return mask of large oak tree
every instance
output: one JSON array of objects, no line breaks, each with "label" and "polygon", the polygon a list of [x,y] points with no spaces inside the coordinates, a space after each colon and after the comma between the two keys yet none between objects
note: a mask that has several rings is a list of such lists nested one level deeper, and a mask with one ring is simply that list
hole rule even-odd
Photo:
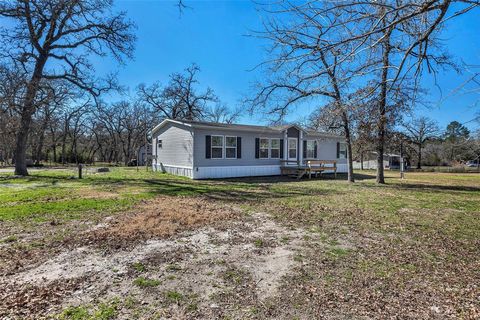
[{"label": "large oak tree", "polygon": [[28,175],[26,164],[27,141],[33,117],[38,107],[37,98],[42,86],[46,81],[57,80],[67,81],[96,97],[115,86],[111,78],[101,81],[96,77],[90,60],[91,56],[105,56],[110,54],[120,62],[132,56],[135,37],[132,31],[133,23],[127,20],[123,12],[113,13],[113,0],[5,0],[0,3],[0,16],[5,20],[0,40],[3,46],[2,58],[8,60],[19,72],[26,75],[25,90],[20,107],[20,123],[16,138],[15,157],[15,175]]}]

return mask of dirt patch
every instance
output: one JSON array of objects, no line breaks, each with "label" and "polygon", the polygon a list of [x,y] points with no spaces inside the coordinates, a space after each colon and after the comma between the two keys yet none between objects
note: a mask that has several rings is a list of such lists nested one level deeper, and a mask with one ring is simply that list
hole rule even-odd
[{"label": "dirt patch", "polygon": [[100,190],[91,188],[82,188],[77,191],[78,195],[82,198],[99,199],[105,199],[116,198],[120,195],[119,194],[115,192],[105,191]]},{"label": "dirt patch", "polygon": [[[117,318],[129,319],[134,314],[140,314],[146,318],[160,314],[166,317],[191,318],[216,318],[231,315],[241,318],[245,316],[239,306],[257,306],[276,294],[282,280],[298,263],[294,258],[297,251],[304,246],[304,231],[289,229],[275,223],[266,214],[256,214],[209,227],[187,231],[167,239],[152,235],[169,235],[177,230],[224,218],[226,214],[222,205],[208,204],[197,199],[183,198],[187,205],[178,202],[166,203],[165,197],[153,203],[144,204],[147,212],[129,215],[110,226],[96,231],[110,236],[149,236],[148,240],[137,242],[135,246],[117,249],[101,248],[96,244],[65,251],[32,269],[5,278],[6,295],[16,297],[20,294],[16,287],[42,288],[57,283],[76,283],[77,279],[82,279],[81,286],[72,292],[71,288],[57,288],[56,295],[63,299],[53,300],[42,307],[54,313],[73,305],[95,305],[102,301],[121,300],[117,312]],[[22,305],[9,303],[8,307],[10,316],[34,317],[35,313],[26,312]],[[188,208],[192,216],[181,223],[177,220],[182,209]],[[133,306],[127,307],[128,301],[137,301]],[[145,231],[141,229],[142,221],[146,227]],[[130,227],[127,221],[132,221]]]},{"label": "dirt patch", "polygon": [[136,207],[127,214],[121,216],[117,219],[112,219],[105,228],[98,228],[92,235],[95,240],[104,242],[111,240],[116,244],[120,244],[119,239],[127,240],[138,239],[148,239],[154,237],[167,237],[182,231],[209,224],[220,221],[224,221],[242,215],[242,210],[226,205],[214,202],[202,197],[168,197],[164,196],[149,200],[144,202]]},{"label": "dirt patch", "polygon": [[[0,238],[5,238],[11,235],[15,235],[15,242],[0,242],[0,275],[6,275],[15,273],[47,260],[52,254],[56,254],[67,248],[73,250],[86,244],[117,249],[124,247],[132,247],[139,242],[152,238],[168,237],[185,230],[189,230],[214,223],[223,222],[243,214],[240,209],[212,201],[205,198],[177,197],[168,197],[164,196],[142,202],[126,213],[119,213],[100,222],[101,216],[90,216],[85,220],[66,221],[58,222],[54,220],[40,224],[34,228],[30,226],[24,227],[20,224],[0,222]],[[85,190],[84,197],[114,197],[114,193],[99,191]]]}]

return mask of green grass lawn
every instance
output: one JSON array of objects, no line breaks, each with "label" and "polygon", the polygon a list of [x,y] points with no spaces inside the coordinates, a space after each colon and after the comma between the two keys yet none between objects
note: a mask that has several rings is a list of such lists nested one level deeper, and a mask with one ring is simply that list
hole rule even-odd
[{"label": "green grass lawn", "polygon": [[298,181],[287,178],[259,178],[200,181],[132,168],[114,168],[108,173],[88,173],[80,180],[75,178],[75,170],[35,170],[30,177],[16,178],[7,174],[0,175],[0,221],[15,221],[44,222],[52,219],[61,220],[85,219],[90,214],[109,214],[125,210],[142,200],[159,195],[182,196],[207,196],[215,200],[233,202],[252,210],[260,208],[273,213],[277,218],[286,220],[297,218],[310,223],[329,216],[337,216],[341,212],[356,212],[360,215],[367,215],[368,219],[360,221],[354,217],[344,223],[360,223],[360,227],[381,229],[386,232],[393,230],[419,226],[425,230],[443,228],[444,232],[460,237],[478,236],[475,231],[480,229],[478,213],[480,209],[480,175],[473,174],[423,173],[410,173],[405,180],[399,180],[397,172],[387,172],[387,185],[382,186],[374,184],[374,171],[357,173],[357,183],[350,185],[343,180],[319,179]]},{"label": "green grass lawn", "polygon": [[241,192],[255,187],[251,183],[196,182],[186,178],[178,177],[145,170],[144,168],[138,171],[134,168],[112,168],[110,173],[87,173],[82,180],[76,178],[76,171],[72,169],[36,170],[28,177],[22,178],[16,178],[9,174],[0,174],[0,221],[18,220],[43,221],[50,219],[83,219],[86,214],[102,212],[107,214],[124,210],[134,205],[141,200],[150,198],[156,195],[188,196],[205,194],[213,192],[224,193],[235,191]]},{"label": "green grass lawn", "polygon": [[[0,180],[0,259],[4,249],[27,250],[70,237],[67,225],[74,229],[81,225],[76,221],[87,222],[86,227],[99,222],[105,217],[123,213],[142,201],[161,196],[201,197],[243,208],[246,213],[263,211],[268,213],[281,224],[306,231],[305,240],[313,233],[322,243],[313,241],[308,248],[296,255],[295,260],[303,264],[285,279],[276,301],[256,305],[256,318],[304,318],[324,314],[383,318],[405,317],[417,318],[428,317],[440,307],[442,314],[460,318],[474,318],[478,309],[480,274],[480,175],[463,173],[407,173],[406,179],[400,180],[398,172],[387,172],[386,185],[376,185],[374,171],[356,172],[356,184],[347,183],[344,176],[299,181],[285,177],[276,177],[199,181],[131,168],[113,168],[111,172],[97,174],[87,173],[83,180],[73,179],[75,172],[71,170],[35,170],[30,177],[17,178],[4,173]],[[281,308],[286,305],[295,307],[287,310]],[[255,245],[262,246],[261,238]]]}]

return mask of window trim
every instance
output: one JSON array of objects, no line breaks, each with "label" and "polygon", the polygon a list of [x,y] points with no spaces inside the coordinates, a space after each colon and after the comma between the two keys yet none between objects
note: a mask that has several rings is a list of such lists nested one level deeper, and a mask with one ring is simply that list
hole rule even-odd
[{"label": "window trim", "polygon": [[163,140],[161,139],[157,139],[157,148],[159,149],[163,149]]},{"label": "window trim", "polygon": [[[238,159],[237,156],[237,151],[238,147],[237,142],[238,136],[229,136],[225,135],[224,138],[224,159],[233,160]],[[227,139],[228,138],[234,138],[235,140],[235,147],[230,147],[226,145]],[[227,148],[234,149],[235,151],[235,156],[233,157],[227,157]]]},{"label": "window trim", "polygon": [[[316,140],[306,140],[306,158],[304,159],[316,159],[317,157],[317,155],[315,153],[315,146]],[[313,153],[313,157],[309,157],[308,154],[308,146],[309,142],[313,142],[313,150],[311,150]]]},{"label": "window trim", "polygon": [[[346,159],[347,157],[348,150],[347,149],[347,144],[345,143],[340,142],[339,145],[339,158],[337,159]],[[344,150],[343,151],[344,153],[342,157],[342,146]]]},{"label": "window trim", "polygon": [[[225,147],[225,136],[223,135],[211,135],[211,144],[210,149],[211,155],[211,159],[224,159],[225,153],[224,151]],[[213,143],[213,138],[216,137],[221,137],[222,139],[222,146],[214,146]],[[221,148],[222,152],[222,156],[220,157],[214,157],[213,150],[214,148],[218,149]]]},{"label": "window trim", "polygon": [[[281,142],[281,138],[269,138],[269,158],[272,159],[280,159],[280,153],[281,145],[280,147]],[[278,140],[278,148],[272,148],[272,140]],[[272,150],[278,150],[278,157],[272,157]]]},{"label": "window trim", "polygon": [[[264,137],[259,137],[259,157],[258,159],[266,160],[270,159],[270,138]],[[266,148],[261,148],[261,140],[267,140],[267,149],[266,147],[267,153],[267,157],[261,157],[261,150]]]}]

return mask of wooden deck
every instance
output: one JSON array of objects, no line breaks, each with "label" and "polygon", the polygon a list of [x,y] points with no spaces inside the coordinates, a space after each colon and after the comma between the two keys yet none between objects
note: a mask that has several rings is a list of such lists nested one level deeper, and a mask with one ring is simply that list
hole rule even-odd
[{"label": "wooden deck", "polygon": [[337,162],[332,160],[307,160],[305,165],[299,161],[285,160],[281,160],[281,175],[289,175],[300,179],[307,174],[310,180],[314,174],[316,178],[320,173],[320,175],[326,171],[333,171],[335,178],[337,173]]}]

